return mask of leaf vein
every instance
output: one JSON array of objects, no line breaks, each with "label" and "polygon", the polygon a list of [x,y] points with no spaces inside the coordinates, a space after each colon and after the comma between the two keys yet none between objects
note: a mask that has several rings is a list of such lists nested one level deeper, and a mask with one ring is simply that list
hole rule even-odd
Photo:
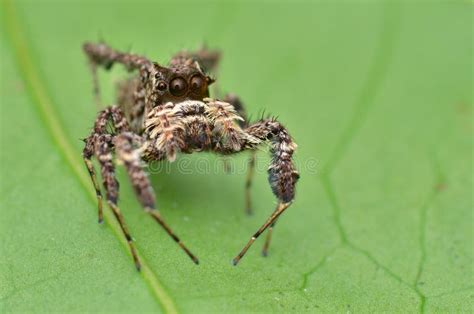
[{"label": "leaf vein", "polygon": [[301,287],[300,285],[299,289],[300,292],[304,292],[308,285],[308,281],[311,276],[320,270],[326,263],[330,256],[334,254],[336,250],[340,248],[340,246],[337,246],[329,251],[326,255],[325,254],[321,260],[320,260],[318,264],[317,264],[308,271],[303,274],[302,277],[303,277]]},{"label": "leaf vein", "polygon": [[354,107],[354,112],[346,127],[343,131],[339,139],[336,143],[335,147],[326,164],[323,173],[331,173],[345,153],[355,137],[356,134],[367,118],[368,114],[373,106],[378,91],[386,76],[388,68],[394,49],[395,38],[399,28],[399,18],[398,14],[399,9],[390,7],[386,4],[382,18],[384,22],[377,40],[378,45],[375,49],[374,62],[369,70],[365,84],[363,86],[359,95],[356,99]]},{"label": "leaf vein", "polygon": [[[354,112],[346,127],[343,131],[327,163],[323,168],[320,178],[329,201],[333,210],[333,219],[341,241],[341,246],[345,246],[352,250],[361,254],[382,270],[389,276],[401,284],[407,287],[418,295],[421,304],[423,307],[425,298],[418,290],[376,259],[370,252],[359,247],[351,242],[345,230],[341,220],[341,209],[330,178],[332,173],[354,139],[356,134],[367,118],[368,114],[373,106],[375,97],[386,75],[393,51],[396,32],[399,28],[399,21],[398,12],[391,7],[386,7],[383,16],[384,24],[378,37],[378,45],[374,58],[375,60],[370,69],[366,81],[354,106]],[[313,269],[314,271],[303,277],[303,288],[308,279],[307,277],[313,274],[321,268],[328,256],[325,256]]]},{"label": "leaf vein", "polygon": [[430,193],[424,203],[420,208],[419,243],[421,255],[413,285],[414,288],[421,297],[420,313],[425,313],[426,296],[421,290],[419,286],[420,281],[423,271],[427,256],[426,243],[426,228],[427,214],[429,208],[436,198],[438,194],[438,187],[443,184],[444,180],[444,175],[437,160],[436,159],[433,153],[433,170],[435,174],[435,179],[433,183],[433,187]]}]

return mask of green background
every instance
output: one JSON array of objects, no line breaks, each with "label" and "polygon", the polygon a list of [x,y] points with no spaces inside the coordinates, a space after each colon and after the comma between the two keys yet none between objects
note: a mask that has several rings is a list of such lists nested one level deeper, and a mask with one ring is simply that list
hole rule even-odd
[{"label": "green background", "polygon": [[[1,46],[1,125],[0,312],[82,311],[247,312],[471,312],[473,304],[472,129],[472,21],[473,5],[468,2],[405,2],[395,3],[342,1],[332,2],[184,2],[2,1]],[[280,219],[268,259],[260,257],[261,238],[236,268],[229,262],[270,213],[275,203],[263,170],[257,173],[253,190],[255,215],[248,217],[243,213],[243,185],[246,174],[183,174],[173,164],[171,171],[152,176],[162,214],[199,257],[202,264],[196,267],[140,208],[120,167],[121,206],[146,267],[141,274],[135,271],[122,237],[108,210],[106,225],[97,225],[96,202],[80,157],[83,137],[88,134],[97,111],[91,92],[91,78],[80,44],[102,38],[117,48],[144,54],[163,63],[177,50],[198,48],[203,42],[224,52],[219,75],[220,89],[240,94],[254,118],[263,110],[279,116],[299,145],[296,157],[301,175],[295,204]],[[116,69],[110,74],[100,73],[108,102],[113,100],[113,84],[124,73]],[[204,157],[215,162],[216,156],[200,154],[193,159]],[[267,153],[259,153],[263,163],[268,161]],[[246,155],[236,157],[237,162],[245,163]],[[316,160],[316,172],[307,165]]]}]

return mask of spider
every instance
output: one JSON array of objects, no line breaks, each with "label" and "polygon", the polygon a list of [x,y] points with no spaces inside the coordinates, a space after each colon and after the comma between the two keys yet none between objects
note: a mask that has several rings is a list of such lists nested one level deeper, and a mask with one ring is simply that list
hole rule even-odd
[{"label": "spider", "polygon": [[167,67],[139,55],[118,51],[103,43],[84,43],[83,49],[88,59],[92,72],[95,100],[100,105],[100,95],[97,73],[98,66],[108,70],[115,64],[121,64],[130,72],[135,72],[134,76],[119,83],[117,104],[107,107],[99,112],[90,135],[84,141],[83,157],[97,195],[99,223],[103,221],[102,195],[92,161],[93,156],[97,157],[107,202],[119,224],[126,239],[137,270],[142,267],[124,218],[118,206],[119,184],[116,178],[114,159],[125,167],[136,195],[145,212],[155,219],[168,234],[197,265],[200,261],[183,243],[165,221],[157,208],[155,194],[143,165],[153,161],[174,161],[177,154],[210,151],[223,155],[233,154],[246,150],[252,150],[246,184],[246,209],[251,213],[250,190],[257,146],[270,141],[271,162],[268,170],[270,187],[278,200],[277,208],[232,261],[236,266],[255,240],[268,228],[267,238],[261,253],[266,257],[270,243],[272,230],[278,218],[291,204],[295,195],[295,185],[299,177],[292,160],[296,146],[285,127],[274,118],[264,118],[252,124],[247,123],[242,102],[236,95],[228,94],[221,100],[209,98],[209,87],[214,81],[207,73],[216,69],[221,54],[203,48],[195,52],[180,52],[173,56]]}]

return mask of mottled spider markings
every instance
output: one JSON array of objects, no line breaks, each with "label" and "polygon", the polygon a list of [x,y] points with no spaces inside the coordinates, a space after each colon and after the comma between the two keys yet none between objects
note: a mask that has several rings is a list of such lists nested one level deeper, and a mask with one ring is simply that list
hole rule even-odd
[{"label": "mottled spider markings", "polygon": [[115,173],[114,155],[118,162],[124,165],[138,199],[146,212],[155,219],[195,263],[199,263],[198,259],[183,243],[163,219],[156,206],[155,194],[147,174],[143,169],[143,163],[163,160],[174,161],[178,153],[188,153],[210,151],[223,155],[229,155],[248,150],[252,152],[246,183],[246,211],[251,212],[250,189],[255,162],[255,152],[259,145],[270,141],[271,162],[268,169],[270,186],[279,202],[274,212],[253,236],[242,250],[232,261],[236,266],[254,241],[268,228],[268,235],[262,251],[263,255],[267,255],[272,230],[279,217],[291,204],[295,195],[295,186],[299,176],[294,166],[292,158],[296,145],[284,126],[275,119],[262,119],[252,124],[248,124],[242,103],[237,96],[230,94],[225,96],[223,101],[209,98],[209,86],[215,81],[205,72],[217,69],[220,54],[203,48],[195,53],[181,52],[174,56],[167,67],[151,61],[142,56],[118,51],[104,44],[85,43],[83,47],[89,60],[93,75],[94,90],[96,101],[100,105],[100,92],[96,73],[99,66],[109,70],[115,63],[123,64],[127,70],[138,72],[136,76],[120,83],[117,104],[106,108],[99,113],[90,136],[86,138],[83,157],[96,191],[98,202],[99,222],[102,222],[102,195],[91,159],[94,155],[99,163],[107,201],[120,225],[129,245],[137,270],[141,267],[129,230],[118,206],[119,186]]}]

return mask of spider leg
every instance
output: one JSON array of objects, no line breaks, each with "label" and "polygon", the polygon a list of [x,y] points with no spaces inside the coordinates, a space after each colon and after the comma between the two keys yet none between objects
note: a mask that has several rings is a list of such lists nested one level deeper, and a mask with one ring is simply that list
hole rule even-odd
[{"label": "spider leg", "polygon": [[126,224],[123,216],[117,204],[119,192],[119,185],[116,179],[115,168],[112,158],[112,136],[107,134],[108,135],[100,135],[97,140],[96,145],[96,156],[100,165],[103,182],[106,192],[107,202],[114,214],[128,243],[137,270],[141,270],[141,264],[134,245],[133,243],[133,239]]},{"label": "spider leg", "polygon": [[115,144],[117,156],[124,165],[134,188],[136,194],[146,213],[156,220],[168,234],[185,252],[193,261],[195,264],[199,264],[199,260],[184,244],[164,220],[155,206],[155,195],[148,177],[142,167],[142,160],[140,157],[140,144],[132,133],[125,132],[119,135],[115,139]]},{"label": "spider leg", "polygon": [[102,195],[97,179],[94,167],[91,159],[93,152],[92,150],[89,155],[88,151],[83,154],[83,158],[86,166],[88,170],[90,176],[93,183],[96,194],[98,205],[98,222],[101,223],[103,222],[103,208],[102,199],[103,199]]},{"label": "spider leg", "polygon": [[[245,111],[243,104],[237,96],[233,94],[226,94],[224,97],[223,101],[224,101],[232,105],[237,113],[238,114],[244,119],[246,118]],[[224,172],[228,174],[229,173],[231,173],[232,169],[230,159],[227,155],[223,157],[223,162]],[[220,97],[219,95],[220,93],[218,89],[218,85],[216,84],[215,83],[216,94]],[[238,123],[242,127],[246,122],[242,120],[239,120]]]},{"label": "spider leg", "polygon": [[[246,180],[245,185],[245,212],[249,215],[253,215],[253,208],[251,198],[251,188],[253,181],[256,159],[257,150],[253,150],[248,160],[248,164]],[[247,115],[244,103],[243,103],[239,97],[234,94],[228,94],[224,96],[224,101],[228,102],[233,105],[233,106],[237,112],[245,121],[237,121],[241,127],[247,127],[248,125]]]},{"label": "spider leg", "polygon": [[139,70],[144,73],[141,74],[149,73],[150,69],[152,66],[152,62],[142,56],[125,52],[118,51],[110,47],[104,43],[90,43],[88,42],[83,44],[83,50],[88,58],[93,81],[93,92],[96,103],[99,109],[101,106],[101,96],[97,71],[98,67],[101,66],[107,70],[108,70],[116,63],[124,65],[128,71]]},{"label": "spider leg", "polygon": [[128,124],[120,110],[116,107],[108,107],[100,112],[95,122],[93,132],[85,141],[86,144],[83,152],[83,156],[94,186],[98,200],[99,223],[103,221],[102,202],[102,197],[91,158],[94,154],[97,159],[100,166],[103,183],[106,193],[107,202],[119,224],[126,239],[137,270],[140,270],[141,264],[134,245],[132,237],[125,222],[124,218],[117,204],[119,191],[119,185],[115,173],[115,166],[112,159],[113,139],[115,134],[110,134],[107,129],[108,122],[112,121],[114,132],[122,132],[128,129]]},{"label": "spider leg", "polygon": [[[208,107],[206,110],[208,117],[214,128],[214,140],[215,144],[214,149],[218,152],[225,154],[231,154],[247,149],[255,151],[259,145],[267,141],[271,142],[270,152],[272,157],[270,165],[268,169],[270,185],[274,194],[278,199],[278,205],[273,213],[251,238],[246,245],[234,259],[232,264],[237,265],[250,247],[255,241],[265,230],[271,226],[271,231],[279,216],[291,205],[295,195],[295,186],[299,176],[293,163],[292,156],[296,148],[296,146],[288,132],[276,119],[263,119],[256,123],[249,126],[242,130],[236,122],[241,118],[237,113],[234,107],[228,103],[207,98],[203,100],[206,102]],[[263,254],[267,253],[271,235],[264,247]]]},{"label": "spider leg", "polygon": [[256,159],[256,152],[255,150],[251,152],[251,156],[248,160],[248,164],[246,180],[245,187],[245,210],[248,215],[252,215],[253,213],[253,209],[251,199],[251,188],[253,181]]},{"label": "spider leg", "polygon": [[97,71],[97,63],[96,63],[91,60],[89,60],[89,64],[92,76],[93,84],[93,93],[97,108],[101,108],[101,97],[99,83]]},{"label": "spider leg", "polygon": [[83,158],[94,186],[98,202],[98,219],[99,223],[103,223],[103,208],[102,195],[93,164],[91,159],[97,150],[95,146],[98,140],[99,136],[107,134],[107,123],[111,120],[116,131],[122,131],[128,128],[127,122],[117,107],[108,107],[100,112],[94,124],[94,127],[91,135],[83,141],[86,143],[83,151]]},{"label": "spider leg", "polygon": [[247,127],[248,125],[247,114],[244,103],[243,102],[238,96],[232,93],[229,93],[224,96],[223,101],[228,103],[232,105],[239,116],[240,116],[245,120],[241,120],[237,122],[241,127]]},{"label": "spider leg", "polygon": [[240,252],[233,260],[233,265],[236,266],[246,253],[250,247],[261,234],[270,226],[274,223],[277,219],[291,204],[292,203],[285,203],[279,202],[275,210],[265,223],[264,223],[250,239],[243,249]]},{"label": "spider leg", "polygon": [[262,249],[262,256],[266,257],[268,255],[268,251],[271,241],[273,229],[275,226],[277,221],[278,221],[277,219],[268,227],[267,236],[264,245]]},{"label": "spider leg", "polygon": [[219,51],[215,50],[210,50],[204,46],[198,50],[194,51],[183,51],[179,52],[173,56],[171,63],[173,63],[173,60],[186,59],[191,59],[194,61],[198,62],[203,71],[209,73],[216,74],[221,56]]},{"label": "spider leg", "polygon": [[148,68],[152,66],[152,62],[145,57],[138,55],[119,51],[114,49],[110,47],[104,43],[93,43],[87,42],[83,44],[83,50],[89,58],[90,62],[98,66],[102,66],[108,70],[116,63],[121,64],[125,66],[127,70],[131,71],[136,70],[141,70],[143,67]]},{"label": "spider leg", "polygon": [[292,158],[296,145],[284,127],[279,122],[274,119],[264,119],[248,127],[243,131],[245,135],[243,141],[242,149],[251,149],[255,150],[256,146],[269,139],[271,143],[270,152],[272,156],[271,164],[268,169],[269,177],[269,182],[273,192],[278,199],[278,204],[274,212],[255,234],[251,238],[239,254],[234,258],[233,263],[236,266],[256,239],[269,227],[269,234],[262,252],[266,256],[271,238],[271,233],[277,219],[291,204],[295,195],[295,186],[298,179],[299,175],[294,166]]},{"label": "spider leg", "polygon": [[[247,164],[248,164],[246,180],[245,185],[245,212],[249,215],[253,215],[253,210],[251,198],[251,188],[253,180],[255,166],[256,160],[256,150],[252,151]],[[247,114],[244,103],[242,101],[238,96],[232,93],[229,93],[224,96],[224,101],[229,103],[233,106],[235,110],[244,120],[237,121],[240,127],[247,127],[248,125]],[[227,159],[224,159],[224,167],[226,170],[226,163]]]},{"label": "spider leg", "polygon": [[143,122],[146,112],[145,113],[146,94],[139,77],[132,77],[118,82],[116,85],[117,95],[117,104],[126,117],[129,123],[131,131],[138,134],[142,133]]}]

